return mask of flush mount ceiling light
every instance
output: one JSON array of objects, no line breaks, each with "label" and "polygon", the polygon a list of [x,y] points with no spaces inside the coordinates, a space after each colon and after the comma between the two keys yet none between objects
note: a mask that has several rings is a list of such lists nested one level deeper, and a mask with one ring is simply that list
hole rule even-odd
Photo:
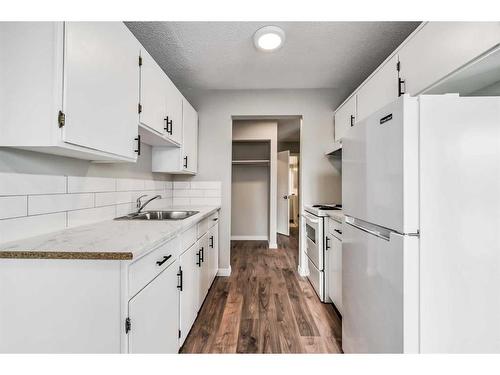
[{"label": "flush mount ceiling light", "polygon": [[274,51],[280,48],[283,44],[285,40],[285,32],[280,28],[276,26],[265,26],[255,32],[254,37],[254,43],[257,49],[264,51]]}]

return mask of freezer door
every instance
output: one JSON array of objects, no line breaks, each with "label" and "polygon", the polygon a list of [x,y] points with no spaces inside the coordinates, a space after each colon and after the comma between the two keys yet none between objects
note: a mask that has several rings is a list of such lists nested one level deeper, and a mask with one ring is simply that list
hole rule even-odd
[{"label": "freezer door", "polygon": [[414,352],[418,350],[418,238],[400,235],[393,232],[379,233],[371,229],[359,229],[351,224],[344,225],[342,249],[343,322],[342,345],[345,353],[393,353]]},{"label": "freezer door", "polygon": [[342,172],[342,200],[345,214],[372,223],[388,228],[400,233],[416,233],[418,229],[418,118],[417,114],[418,106],[417,99],[403,96],[395,102],[383,108],[354,126],[343,139]]}]

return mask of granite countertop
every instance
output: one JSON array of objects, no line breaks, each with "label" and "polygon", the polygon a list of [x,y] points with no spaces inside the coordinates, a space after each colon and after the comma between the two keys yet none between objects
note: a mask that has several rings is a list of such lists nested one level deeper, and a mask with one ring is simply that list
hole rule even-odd
[{"label": "granite countertop", "polygon": [[329,210],[331,211],[326,211],[329,217],[337,221],[342,223],[344,220],[344,214],[342,210]]},{"label": "granite countertop", "polygon": [[178,206],[165,208],[165,210],[194,210],[200,212],[186,219],[175,221],[153,221],[129,220],[121,221],[109,220],[88,225],[71,228],[38,236],[0,244],[0,258],[45,259],[88,259],[111,260],[131,260],[137,258],[190,227],[216,211],[221,206]]}]

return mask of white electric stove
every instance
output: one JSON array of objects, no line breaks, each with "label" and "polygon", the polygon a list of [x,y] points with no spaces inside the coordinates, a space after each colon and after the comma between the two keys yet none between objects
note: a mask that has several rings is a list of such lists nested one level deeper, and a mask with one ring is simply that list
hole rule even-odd
[{"label": "white electric stove", "polygon": [[319,298],[323,302],[327,302],[327,295],[325,277],[325,269],[326,265],[325,258],[325,238],[324,240],[325,227],[324,218],[333,210],[342,210],[341,205],[331,204],[317,204],[313,205],[305,205],[302,217],[303,232],[305,235],[305,252],[307,256],[307,262],[309,273],[308,277]]}]

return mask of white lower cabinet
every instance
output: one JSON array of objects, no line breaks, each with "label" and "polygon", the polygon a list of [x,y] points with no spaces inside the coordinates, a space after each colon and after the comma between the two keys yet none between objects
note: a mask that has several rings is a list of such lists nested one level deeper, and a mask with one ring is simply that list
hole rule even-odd
[{"label": "white lower cabinet", "polygon": [[208,242],[209,234],[205,233],[198,242],[198,249],[200,256],[199,269],[200,267],[199,292],[199,309],[201,309],[204,300],[208,292],[209,287],[211,283],[210,279],[209,258],[209,240]]},{"label": "white lower cabinet", "polygon": [[199,286],[200,280],[199,254],[198,241],[180,256],[180,264],[182,276],[182,288],[180,294],[180,323],[179,327],[180,331],[179,346],[182,346],[197,316],[199,305]]},{"label": "white lower cabinet", "polygon": [[131,323],[130,330],[128,333],[128,341],[129,353],[178,353],[179,305],[178,276],[178,266],[179,262],[177,260],[172,263],[128,302],[128,317]]},{"label": "white lower cabinet", "polygon": [[329,268],[328,283],[328,290],[329,296],[332,301],[341,314],[343,309],[342,302],[342,243],[339,239],[332,235],[329,235],[330,243],[330,247],[328,255]]},{"label": "white lower cabinet", "polygon": [[209,241],[208,248],[208,264],[210,279],[210,284],[212,283],[217,274],[218,270],[218,260],[219,238],[218,234],[219,232],[219,227],[217,222],[209,231],[209,235],[208,240]]}]

